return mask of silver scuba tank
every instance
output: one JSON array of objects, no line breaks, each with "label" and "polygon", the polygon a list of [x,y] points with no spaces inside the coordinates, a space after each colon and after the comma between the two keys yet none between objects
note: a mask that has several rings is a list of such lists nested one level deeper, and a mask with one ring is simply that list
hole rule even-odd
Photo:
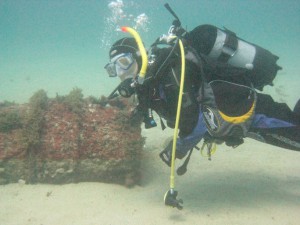
[{"label": "silver scuba tank", "polygon": [[241,68],[246,70],[255,88],[262,90],[265,85],[271,85],[276,75],[278,70],[283,69],[275,63],[280,58],[267,50],[254,44],[248,42],[237,37],[235,33],[227,29],[223,30],[211,25],[200,25],[188,33],[188,40],[191,46],[196,50],[198,54],[203,54],[221,63],[225,63],[235,67]]}]

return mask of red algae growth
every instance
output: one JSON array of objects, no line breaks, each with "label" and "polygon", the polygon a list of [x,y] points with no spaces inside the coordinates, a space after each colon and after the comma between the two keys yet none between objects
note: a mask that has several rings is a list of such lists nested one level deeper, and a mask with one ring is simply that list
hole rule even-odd
[{"label": "red algae growth", "polygon": [[119,99],[109,100],[102,96],[99,100],[94,97],[84,98],[79,88],[75,88],[66,96],[57,96],[51,100],[43,90],[36,92],[27,104],[0,103],[0,184],[4,184],[22,181],[28,183],[48,183],[57,184],[86,181],[115,183],[132,186],[140,182],[140,163],[144,140],[141,135],[140,122],[130,120],[131,105],[127,99]]}]

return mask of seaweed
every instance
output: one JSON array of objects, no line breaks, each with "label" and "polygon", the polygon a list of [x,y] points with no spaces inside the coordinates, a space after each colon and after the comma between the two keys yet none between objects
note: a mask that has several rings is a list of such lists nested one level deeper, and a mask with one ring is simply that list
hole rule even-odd
[{"label": "seaweed", "polygon": [[93,96],[89,96],[87,99],[88,102],[92,104],[96,104],[101,106],[104,107],[109,103],[109,102],[108,98],[102,95],[100,98],[97,98]]},{"label": "seaweed", "polygon": [[65,101],[65,96],[62,96],[57,93],[56,94],[56,98],[55,96],[54,100],[59,103],[64,103]]},{"label": "seaweed", "polygon": [[69,110],[70,110],[78,115],[81,115],[83,112],[84,101],[82,91],[81,89],[76,87],[77,88],[73,88],[73,90],[65,97],[64,101],[67,106],[68,106]]},{"label": "seaweed", "polygon": [[94,104],[101,105],[101,99],[94,96],[90,96],[86,99],[89,104]]},{"label": "seaweed", "polygon": [[38,90],[30,99],[29,105],[29,109],[25,117],[24,126],[24,130],[23,134],[25,141],[27,150],[33,149],[37,149],[40,145],[41,141],[41,132],[43,127],[44,121],[44,112],[47,108],[48,104],[48,98],[46,92],[43,90]]},{"label": "seaweed", "polygon": [[42,89],[40,90],[39,90],[35,93],[33,95],[30,99],[29,103],[32,109],[35,110],[40,110],[38,109],[45,110],[47,108],[48,104],[48,98],[46,92]]},{"label": "seaweed", "polygon": [[21,118],[20,115],[17,110],[13,110],[15,111],[5,112],[1,112],[0,115],[0,132],[7,133],[15,129],[21,128],[22,126]]},{"label": "seaweed", "polygon": [[24,147],[27,153],[27,161],[28,171],[32,171],[26,174],[26,180],[30,183],[35,183],[37,178],[36,155],[41,146],[42,142],[42,133],[45,120],[44,117],[45,111],[48,106],[48,98],[46,92],[43,90],[38,90],[30,99],[29,104],[29,108],[26,114],[24,119],[23,134],[23,139]]},{"label": "seaweed", "polygon": [[11,102],[6,100],[4,102],[0,102],[0,108],[3,108],[16,105],[16,103],[15,102]]}]

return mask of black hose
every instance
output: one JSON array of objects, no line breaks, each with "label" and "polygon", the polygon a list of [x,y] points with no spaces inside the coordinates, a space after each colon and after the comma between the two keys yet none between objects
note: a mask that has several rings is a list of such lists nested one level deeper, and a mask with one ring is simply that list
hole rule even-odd
[{"label": "black hose", "polygon": [[179,176],[184,175],[187,171],[187,166],[189,162],[191,155],[193,151],[193,148],[192,148],[189,153],[189,154],[182,165],[177,169],[177,173]]},{"label": "black hose", "polygon": [[179,21],[180,21],[177,15],[176,14],[171,8],[168,3],[165,3],[164,5],[165,7],[175,18],[176,19]]}]

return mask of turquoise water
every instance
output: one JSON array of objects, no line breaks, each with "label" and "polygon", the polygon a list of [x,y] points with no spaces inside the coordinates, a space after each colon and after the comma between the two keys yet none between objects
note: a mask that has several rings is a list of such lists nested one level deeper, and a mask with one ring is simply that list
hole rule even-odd
[{"label": "turquoise water", "polygon": [[[169,12],[163,6],[166,1],[158,0],[147,1],[135,0],[112,1],[102,0],[95,1],[71,0],[0,0],[0,102],[6,100],[18,102],[27,102],[34,92],[43,88],[51,98],[57,94],[68,94],[75,87],[81,88],[85,96],[94,95],[94,96],[107,95],[118,84],[118,80],[109,78],[103,68],[107,62],[109,45],[119,38],[126,35],[116,30],[121,25],[136,26],[146,46],[150,45],[156,38],[167,31],[173,19]],[[187,1],[177,0],[170,0],[168,2],[181,20],[183,26],[190,30],[200,24],[208,23],[235,31],[239,37],[262,46],[280,57],[278,64],[282,66],[283,70],[279,72],[275,82],[275,87],[265,89],[277,100],[288,103],[292,107],[300,95],[300,67],[299,63],[300,49],[299,43],[300,31],[300,0],[213,0],[209,1],[191,0]],[[135,19],[144,12],[145,20],[138,24]],[[122,7],[116,8],[108,7],[113,3],[123,3]]]}]

